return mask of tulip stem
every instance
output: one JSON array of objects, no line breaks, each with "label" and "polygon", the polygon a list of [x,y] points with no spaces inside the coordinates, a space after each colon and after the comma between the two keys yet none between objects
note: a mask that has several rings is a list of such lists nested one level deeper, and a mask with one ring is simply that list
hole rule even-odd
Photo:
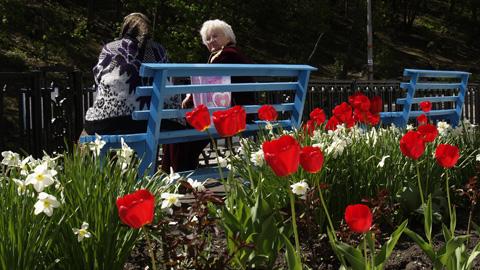
[{"label": "tulip stem", "polygon": [[422,208],[425,204],[423,192],[422,186],[421,184],[420,171],[418,163],[418,161],[416,161],[417,175],[418,186],[421,199],[422,204]]},{"label": "tulip stem", "polygon": [[452,236],[453,236],[455,228],[454,228],[452,220],[453,219],[452,210],[450,195],[449,190],[449,183],[448,168],[445,172],[446,178],[446,190],[447,196],[448,206],[450,221],[450,229]]},{"label": "tulip stem", "polygon": [[157,270],[155,261],[155,257],[154,256],[152,242],[151,244],[149,233],[148,233],[145,228],[144,232],[146,239],[148,247],[148,249],[152,264],[152,268],[153,270]]},{"label": "tulip stem", "polygon": [[333,233],[334,239],[337,240],[335,230],[331,219],[329,214],[328,209],[324,200],[322,191],[319,184],[317,183],[319,191],[320,201],[321,199],[322,206],[326,215],[330,228]]},{"label": "tulip stem", "polygon": [[292,223],[294,234],[296,251],[299,256],[300,254],[300,247],[298,234],[296,220],[295,204],[294,201],[295,201],[293,193],[290,191],[289,193],[291,210],[292,218]]},{"label": "tulip stem", "polygon": [[219,173],[220,177],[222,181],[222,183],[224,179],[222,170],[220,162],[218,148],[216,143],[215,142],[215,141],[211,135],[208,129],[206,129],[206,131],[211,141],[213,147],[215,151],[217,163],[219,165],[217,166]]},{"label": "tulip stem", "polygon": [[368,269],[368,263],[367,248],[367,239],[366,241],[367,234],[364,234],[363,244],[364,252],[365,270],[366,269]]}]

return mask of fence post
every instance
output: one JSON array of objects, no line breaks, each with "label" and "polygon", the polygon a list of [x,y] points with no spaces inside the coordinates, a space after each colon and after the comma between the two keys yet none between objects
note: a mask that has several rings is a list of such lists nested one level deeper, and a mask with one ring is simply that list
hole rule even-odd
[{"label": "fence post", "polygon": [[79,137],[83,129],[84,110],[83,105],[83,94],[82,75],[83,75],[81,71],[76,70],[72,73],[73,79],[73,109],[73,114],[74,126],[73,131],[71,135],[73,137],[69,138],[70,143],[76,141]]},{"label": "fence post", "polygon": [[[42,72],[38,71],[32,71],[32,82],[31,104],[32,108],[31,112],[32,120],[31,132],[33,138],[31,147],[32,153],[35,157],[40,157],[42,154],[43,145],[42,134],[43,131],[42,126],[43,117],[42,116]],[[27,127],[28,129],[29,124],[28,122]]]}]

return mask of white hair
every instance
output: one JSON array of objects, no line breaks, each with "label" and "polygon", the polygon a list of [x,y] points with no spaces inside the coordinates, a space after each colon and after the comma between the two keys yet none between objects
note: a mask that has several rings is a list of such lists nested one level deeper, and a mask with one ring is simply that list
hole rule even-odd
[{"label": "white hair", "polygon": [[204,45],[207,45],[207,34],[211,32],[213,30],[222,30],[227,38],[235,45],[236,43],[236,38],[231,26],[227,23],[224,21],[217,19],[213,20],[208,20],[204,22],[201,28],[200,33]]}]

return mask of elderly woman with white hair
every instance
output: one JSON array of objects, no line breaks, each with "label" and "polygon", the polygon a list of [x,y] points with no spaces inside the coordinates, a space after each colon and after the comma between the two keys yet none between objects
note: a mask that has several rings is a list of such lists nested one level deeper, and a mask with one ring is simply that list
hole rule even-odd
[{"label": "elderly woman with white hair", "polygon": [[[236,46],[236,37],[230,25],[221,20],[216,19],[214,20],[208,20],[203,23],[200,32],[203,44],[206,46],[210,53],[207,63],[224,64],[228,63],[233,64],[235,63],[242,64],[254,63],[250,59],[243,54]],[[254,93],[232,93],[232,105],[244,105],[254,103]],[[231,77],[231,83],[240,83],[253,82],[252,77]],[[192,96],[188,96],[181,105],[185,108],[191,107],[193,104]]]}]

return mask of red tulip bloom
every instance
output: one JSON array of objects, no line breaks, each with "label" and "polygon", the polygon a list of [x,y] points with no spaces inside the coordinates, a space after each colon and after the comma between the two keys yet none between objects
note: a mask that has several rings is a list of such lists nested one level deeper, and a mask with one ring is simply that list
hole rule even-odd
[{"label": "red tulip bloom", "polygon": [[246,128],[246,113],[245,109],[241,106],[238,105],[233,107],[229,110],[232,110],[234,115],[236,116],[236,122],[238,130],[237,133],[240,132],[244,131]]},{"label": "red tulip bloom", "polygon": [[316,127],[316,122],[315,124],[314,120],[308,120],[303,126],[303,131],[307,133],[310,136],[312,136]]},{"label": "red tulip bloom", "polygon": [[116,203],[120,220],[125,224],[133,228],[137,229],[147,224],[149,224],[153,221],[155,200],[154,196],[147,190],[142,189],[132,193],[124,196],[117,199]]},{"label": "red tulip bloom", "polygon": [[370,109],[371,104],[370,103],[370,99],[364,94],[359,92],[349,97],[349,102],[352,106],[355,109],[359,110],[363,112],[369,111]]},{"label": "red tulip bloom", "polygon": [[383,111],[383,107],[382,98],[379,96],[374,96],[370,101],[370,112],[373,114],[377,114]]},{"label": "red tulip bloom", "polygon": [[269,121],[273,121],[277,120],[278,114],[274,107],[270,105],[264,105],[260,107],[258,111],[258,116],[260,120]]},{"label": "red tulip bloom", "polygon": [[310,173],[315,173],[321,170],[324,160],[324,156],[320,148],[319,147],[307,146],[306,146],[301,149],[300,158],[300,164],[304,170],[305,170]]},{"label": "red tulip bloom", "polygon": [[283,135],[278,139],[270,141],[264,142],[262,146],[266,163],[269,165],[277,176],[287,176],[292,174],[296,172],[298,168],[300,159],[300,153],[301,149],[299,143],[292,136],[288,135]]},{"label": "red tulip bloom", "polygon": [[345,218],[346,222],[350,229],[354,232],[360,233],[364,233],[369,231],[372,225],[373,216],[371,211],[369,207],[363,204],[356,204],[354,205],[348,205],[345,211]]},{"label": "red tulip bloom", "polygon": [[337,129],[337,125],[341,124],[339,120],[334,116],[332,116],[328,121],[326,125],[325,124],[325,129],[327,130],[331,130],[333,131]]},{"label": "red tulip bloom", "polygon": [[426,113],[430,111],[432,108],[432,103],[428,101],[424,101],[419,104],[422,111]]},{"label": "red tulip bloom", "polygon": [[375,126],[379,124],[380,122],[380,114],[376,113],[377,114],[371,114],[373,113],[369,114],[368,114],[367,118],[368,122],[371,126]]},{"label": "red tulip bloom", "polygon": [[333,109],[333,113],[336,118],[342,123],[346,123],[352,120],[352,109],[350,105],[349,105],[345,102],[344,102],[339,105],[338,105]]},{"label": "red tulip bloom", "polygon": [[448,169],[454,167],[458,160],[460,156],[458,147],[452,145],[446,144],[440,144],[437,148],[435,152],[435,156],[438,164],[443,167]]},{"label": "red tulip bloom", "polygon": [[326,119],[326,116],[324,110],[319,108],[315,108],[315,109],[311,111],[309,115],[311,120],[316,121],[314,122],[318,125],[322,125],[325,121]]},{"label": "red tulip bloom", "polygon": [[235,106],[229,109],[221,111],[217,111],[213,113],[213,119],[214,125],[219,135],[223,137],[230,137],[246,129],[246,113],[244,109],[240,106]]},{"label": "red tulip bloom", "polygon": [[417,119],[418,125],[422,125],[427,124],[428,120],[425,114],[423,114],[417,117]]},{"label": "red tulip bloom", "polygon": [[416,131],[409,131],[401,138],[400,143],[400,147],[401,151],[405,156],[410,158],[414,160],[416,160],[421,156],[422,156],[425,150],[425,142],[424,142],[422,134]]},{"label": "red tulip bloom", "polygon": [[418,131],[422,136],[424,141],[427,142],[433,142],[438,135],[438,131],[436,127],[434,125],[430,124],[426,124],[418,127]]},{"label": "red tulip bloom", "polygon": [[205,105],[201,104],[195,108],[190,112],[186,112],[186,119],[189,124],[193,127],[201,132],[205,130],[209,127],[211,123],[210,116],[208,109]]}]

